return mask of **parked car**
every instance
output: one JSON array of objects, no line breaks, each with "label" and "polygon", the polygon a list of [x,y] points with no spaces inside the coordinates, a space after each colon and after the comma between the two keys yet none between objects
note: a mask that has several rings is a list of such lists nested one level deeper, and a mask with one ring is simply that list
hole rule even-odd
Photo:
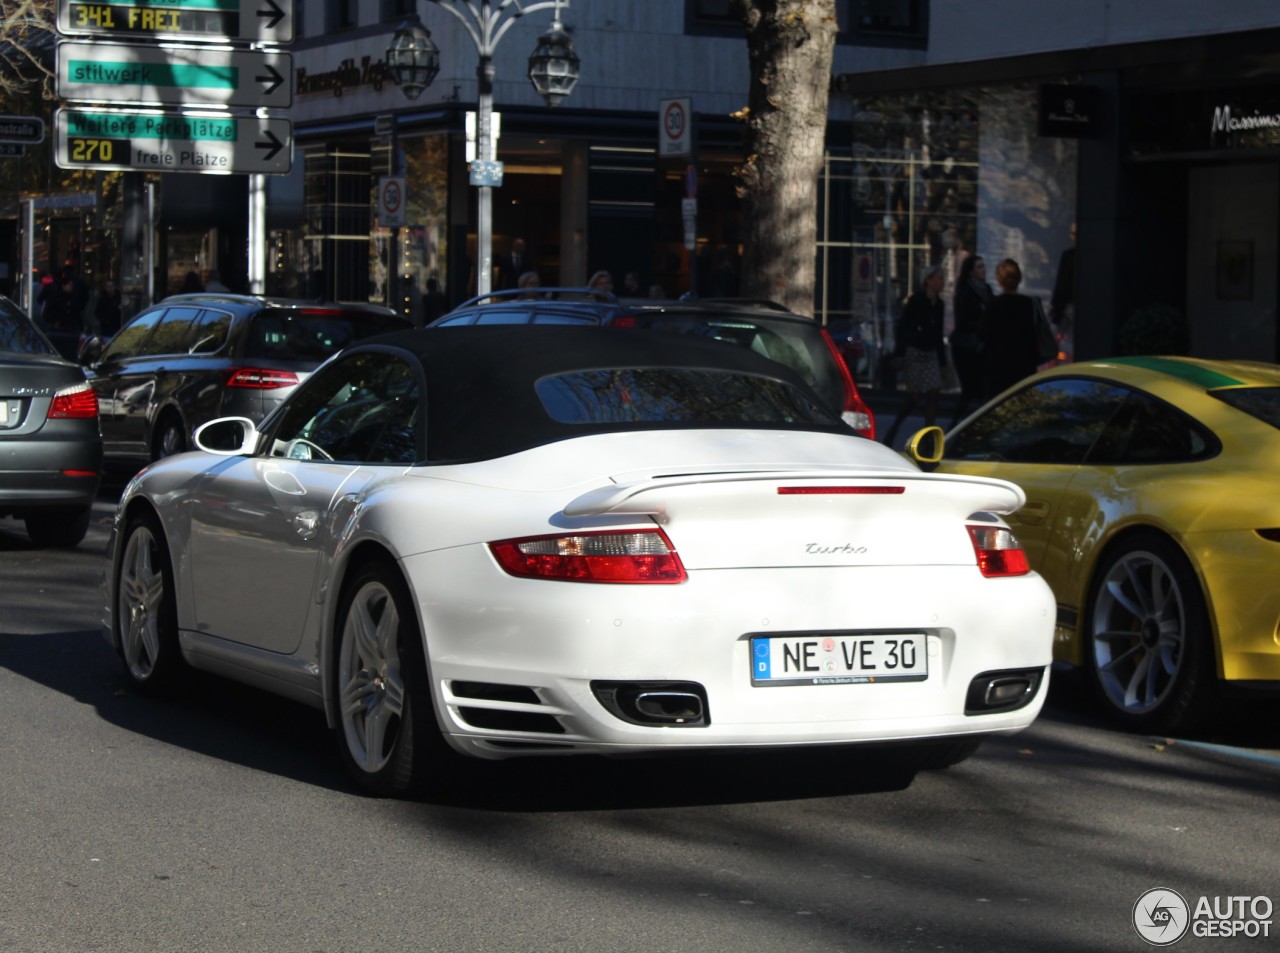
[{"label": "parked car", "polygon": [[630,307],[611,292],[582,287],[539,287],[496,291],[471,298],[428,324],[433,327],[471,325],[524,324],[551,325],[597,325],[609,322],[614,316]]},{"label": "parked car", "polygon": [[809,318],[797,315],[773,302],[731,299],[699,299],[670,302],[620,301],[610,293],[581,288],[544,288],[497,292],[473,298],[431,323],[430,327],[475,326],[502,324],[566,325],[600,324],[712,339],[744,346],[786,365],[801,376],[854,429],[873,440],[875,436],[874,414],[860,396],[852,375],[838,347],[824,329]]},{"label": "parked car", "polygon": [[122,495],[109,544],[103,628],[136,688],[160,690],[178,683],[184,662],[307,702],[326,712],[344,763],[360,787],[396,795],[450,774],[456,753],[491,759],[540,754],[622,754],[679,750],[893,742],[909,747],[924,765],[944,765],[969,755],[983,737],[1016,732],[1032,722],[1046,696],[1053,600],[998,514],[1016,511],[1023,494],[1007,481],[930,476],[881,444],[855,436],[797,375],[745,349],[692,339],[675,349],[659,337],[612,328],[505,328],[421,330],[384,336],[348,348],[312,375],[258,427],[244,417],[213,421],[196,431],[201,453],[170,457],[144,470]]},{"label": "parked car", "polygon": [[102,446],[99,430],[97,401],[80,367],[60,356],[55,347],[15,303],[0,295],[0,514],[22,518],[31,541],[38,546],[76,546],[85,537],[101,478]]},{"label": "parked car", "polygon": [[856,381],[869,382],[874,379],[878,363],[878,349],[875,342],[872,322],[843,320],[829,324],[826,329],[853,376]]},{"label": "parked car", "polygon": [[203,293],[171,296],[134,316],[97,354],[88,355],[88,378],[100,402],[102,435],[107,456],[153,460],[189,449],[194,427],[217,416],[236,415],[259,421],[283,401],[314,368],[340,349],[369,336],[410,326],[408,321],[387,308],[362,304],[326,303],[243,295]]},{"label": "parked car", "polygon": [[[990,476],[1014,481],[1026,491],[1028,503],[1009,518],[1033,565],[1049,582],[1058,601],[1055,655],[1061,661],[1084,667],[1106,709],[1133,731],[1168,733],[1192,725],[1231,692],[1280,692],[1280,498],[1275,489],[1280,460],[1280,367],[1272,364],[1135,356],[1077,363],[1040,372],[994,398],[946,436],[938,471],[969,476]],[[925,463],[933,457],[918,434],[908,450]]]}]

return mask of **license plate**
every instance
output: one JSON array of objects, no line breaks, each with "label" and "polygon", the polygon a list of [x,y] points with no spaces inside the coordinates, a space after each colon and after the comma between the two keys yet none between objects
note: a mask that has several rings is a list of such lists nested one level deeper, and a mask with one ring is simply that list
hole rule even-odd
[{"label": "license plate", "polygon": [[927,644],[924,632],[894,634],[797,635],[778,637],[752,637],[750,646],[752,663],[752,684],[757,686],[866,684],[901,681],[918,681],[927,679]]}]

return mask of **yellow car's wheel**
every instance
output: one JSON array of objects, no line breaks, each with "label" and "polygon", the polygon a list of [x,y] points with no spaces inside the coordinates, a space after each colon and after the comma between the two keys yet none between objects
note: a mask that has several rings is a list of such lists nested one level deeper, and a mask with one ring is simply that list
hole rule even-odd
[{"label": "yellow car's wheel", "polygon": [[1171,540],[1155,532],[1143,532],[1123,539],[1102,561],[1095,575],[1085,620],[1086,660],[1095,687],[1109,712],[1130,730],[1165,734],[1189,726],[1202,715],[1213,682],[1211,635],[1203,595],[1187,558]]}]

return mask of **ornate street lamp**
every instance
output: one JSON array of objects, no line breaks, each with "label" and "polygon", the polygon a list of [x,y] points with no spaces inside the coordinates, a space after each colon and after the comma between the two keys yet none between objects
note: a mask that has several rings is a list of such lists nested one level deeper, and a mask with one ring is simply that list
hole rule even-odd
[{"label": "ornate street lamp", "polygon": [[386,53],[386,63],[394,81],[399,85],[409,99],[416,99],[426,87],[430,85],[439,71],[439,49],[433,41],[430,32],[424,28],[416,14],[399,26]]},{"label": "ornate street lamp", "polygon": [[558,8],[555,18],[549,29],[540,37],[538,45],[529,58],[528,76],[533,86],[551,107],[557,106],[571,93],[579,78],[579,58],[573,49],[571,39],[561,23]]},{"label": "ornate street lamp", "polygon": [[[515,20],[524,15],[549,8],[555,11],[554,21],[529,58],[529,79],[551,107],[559,104],[572,90],[579,76],[579,61],[560,19],[560,9],[569,5],[567,0],[430,0],[460,20],[474,43],[479,59],[477,70],[478,89],[476,161],[472,163],[470,179],[478,188],[477,253],[477,293],[484,296],[492,290],[492,187],[501,184],[501,163],[491,161],[493,57],[497,45]],[[410,99],[416,98],[438,73],[439,52],[416,16],[397,29],[387,53],[387,67],[393,79]]]}]

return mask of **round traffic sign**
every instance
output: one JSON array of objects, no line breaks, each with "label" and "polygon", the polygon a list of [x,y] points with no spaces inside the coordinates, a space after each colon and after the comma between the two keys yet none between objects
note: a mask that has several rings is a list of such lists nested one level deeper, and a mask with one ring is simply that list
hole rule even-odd
[{"label": "round traffic sign", "polygon": [[687,119],[683,102],[673,101],[667,104],[663,118],[663,130],[669,140],[676,141],[680,140],[684,137]]},{"label": "round traffic sign", "polygon": [[385,214],[393,215],[399,211],[403,201],[403,194],[399,178],[388,178],[383,185],[381,206]]}]

